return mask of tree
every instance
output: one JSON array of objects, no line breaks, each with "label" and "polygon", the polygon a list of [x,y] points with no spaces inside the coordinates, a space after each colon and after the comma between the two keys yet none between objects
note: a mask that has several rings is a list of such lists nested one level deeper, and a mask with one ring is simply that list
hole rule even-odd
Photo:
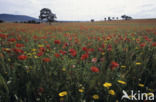
[{"label": "tree", "polygon": [[125,20],[131,20],[133,18],[131,17],[126,15],[122,15],[121,18]]},{"label": "tree", "polygon": [[105,16],[104,20],[106,21],[107,19]]},{"label": "tree", "polygon": [[92,19],[91,18],[91,22],[94,22],[96,20]]},{"label": "tree", "polygon": [[51,10],[47,8],[44,8],[40,10],[40,14],[39,19],[42,21],[50,22],[48,23],[51,24],[51,22],[54,22],[56,17],[56,15],[55,14],[51,12]]},{"label": "tree", "polygon": [[3,23],[5,21],[1,20],[0,19],[0,23]]},{"label": "tree", "polygon": [[108,21],[111,21],[111,17],[108,17]]},{"label": "tree", "polygon": [[116,17],[116,21],[117,20],[120,18]]},{"label": "tree", "polygon": [[115,17],[112,17],[112,20],[115,20]]}]

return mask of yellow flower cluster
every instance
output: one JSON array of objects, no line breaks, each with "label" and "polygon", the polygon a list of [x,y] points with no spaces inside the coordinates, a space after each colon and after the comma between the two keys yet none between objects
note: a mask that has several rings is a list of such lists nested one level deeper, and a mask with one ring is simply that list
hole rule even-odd
[{"label": "yellow flower cluster", "polygon": [[99,95],[95,94],[92,96],[94,100],[98,100],[99,99]]},{"label": "yellow flower cluster", "polygon": [[126,66],[122,65],[121,68],[126,68]]},{"label": "yellow flower cluster", "polygon": [[78,91],[81,93],[85,92],[84,91],[84,89],[79,89]]},{"label": "yellow flower cluster", "polygon": [[44,47],[44,45],[40,44],[39,43],[38,47]]},{"label": "yellow flower cluster", "polygon": [[105,82],[103,85],[104,87],[108,88],[112,86],[112,83]]},{"label": "yellow flower cluster", "polygon": [[136,65],[141,65],[141,63],[140,62],[136,62]]},{"label": "yellow flower cluster", "polygon": [[63,91],[59,93],[59,96],[62,97],[67,95],[68,94],[67,91]]},{"label": "yellow flower cluster", "polygon": [[115,95],[115,91],[113,90],[109,90],[108,92],[109,94],[114,96]]},{"label": "yellow flower cluster", "polygon": [[118,80],[117,82],[124,85],[127,83],[121,80]]},{"label": "yellow flower cluster", "polygon": [[138,84],[138,86],[143,87],[144,87],[144,84],[140,84],[142,83]]}]

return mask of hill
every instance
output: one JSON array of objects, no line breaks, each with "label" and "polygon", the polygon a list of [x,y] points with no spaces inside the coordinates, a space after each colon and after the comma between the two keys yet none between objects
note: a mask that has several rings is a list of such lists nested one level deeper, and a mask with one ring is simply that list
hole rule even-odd
[{"label": "hill", "polygon": [[8,22],[12,22],[19,21],[17,22],[26,21],[32,20],[39,21],[39,19],[32,17],[24,15],[20,15],[6,14],[0,14],[0,20],[2,20]]}]

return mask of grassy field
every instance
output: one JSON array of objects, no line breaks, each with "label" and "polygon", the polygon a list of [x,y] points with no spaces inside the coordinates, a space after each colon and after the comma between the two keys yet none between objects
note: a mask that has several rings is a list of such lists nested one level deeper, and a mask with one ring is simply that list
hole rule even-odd
[{"label": "grassy field", "polygon": [[[41,24],[32,24],[4,23],[0,24],[0,102],[122,102],[129,102],[128,98],[121,100],[123,90],[125,90],[129,95],[132,90],[137,93],[148,93],[148,97],[152,97],[150,93],[156,93],[156,41],[156,19],[151,20],[141,20],[119,21],[96,22],[66,23],[55,23],[51,25]],[[143,97],[146,102],[146,97]]]}]

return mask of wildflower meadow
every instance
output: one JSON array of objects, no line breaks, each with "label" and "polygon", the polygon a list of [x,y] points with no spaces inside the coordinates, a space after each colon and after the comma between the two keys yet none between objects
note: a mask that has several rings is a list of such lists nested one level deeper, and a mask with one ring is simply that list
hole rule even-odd
[{"label": "wildflower meadow", "polygon": [[137,20],[123,21],[117,20],[119,21],[95,22],[87,22],[55,23],[51,25],[45,24],[30,24],[6,23],[0,24],[0,102],[129,102],[130,100],[126,99],[122,99],[123,91],[124,89],[128,94],[132,90],[142,93],[156,93],[156,20]]}]

